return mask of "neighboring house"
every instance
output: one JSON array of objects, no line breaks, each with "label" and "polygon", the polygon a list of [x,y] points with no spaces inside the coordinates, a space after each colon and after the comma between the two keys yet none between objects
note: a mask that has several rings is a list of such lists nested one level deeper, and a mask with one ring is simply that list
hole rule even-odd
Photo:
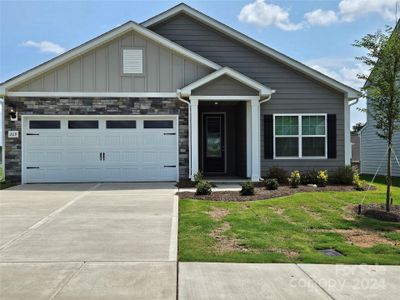
[{"label": "neighboring house", "polygon": [[[367,121],[366,125],[360,132],[361,151],[360,156],[361,163],[360,164],[360,173],[365,174],[375,174],[379,170],[378,175],[386,176],[387,172],[387,142],[376,134],[377,130],[375,127],[376,122],[369,113],[367,116]],[[400,162],[400,133],[396,133],[393,138],[393,148]],[[392,172],[393,176],[400,177],[400,167],[393,154],[392,155]],[[369,102],[367,99],[367,108]]]},{"label": "neighboring house", "polygon": [[[378,175],[387,176],[387,156],[388,146],[386,141],[377,135],[377,129],[375,128],[376,122],[370,114],[367,114],[367,121],[365,126],[360,131],[361,152],[360,155],[361,160],[360,169],[360,173],[367,174],[374,174],[378,171]],[[393,149],[400,162],[400,133],[396,133],[393,137]],[[392,175],[399,177],[400,175],[400,166],[392,153]],[[394,29],[395,30],[400,30],[400,19]],[[367,110],[369,107],[369,99],[367,99]]]},{"label": "neighboring house", "polygon": [[[8,179],[25,183],[46,182],[123,181],[162,181],[189,178],[198,171],[211,175],[240,177],[258,181],[272,165],[288,169],[331,169],[351,164],[349,102],[359,96],[357,91],[298,62],[185,5],[181,4],[140,24],[130,21],[90,41],[3,83],[5,102],[5,145],[6,175]],[[17,112],[17,121],[12,121],[8,114]],[[19,131],[19,137],[7,137],[14,131]]]},{"label": "neighboring house", "polygon": [[358,132],[351,132],[351,137],[352,155],[352,163],[360,163],[360,133]]}]

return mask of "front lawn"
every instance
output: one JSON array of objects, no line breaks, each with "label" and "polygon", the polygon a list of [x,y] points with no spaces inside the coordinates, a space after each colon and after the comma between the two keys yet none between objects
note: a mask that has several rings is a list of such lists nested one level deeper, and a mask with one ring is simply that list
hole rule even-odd
[{"label": "front lawn", "polygon": [[[179,243],[179,261],[257,262],[281,262],[369,264],[400,264],[400,223],[384,222],[355,215],[350,208],[362,200],[364,192],[322,192],[300,193],[286,197],[248,202],[220,202],[186,199],[180,200]],[[369,192],[365,203],[383,203],[385,196],[384,179],[378,179],[376,190]],[[400,180],[396,178],[393,190],[394,204],[400,204]],[[334,249],[344,256],[329,257],[319,252],[320,249]]]}]

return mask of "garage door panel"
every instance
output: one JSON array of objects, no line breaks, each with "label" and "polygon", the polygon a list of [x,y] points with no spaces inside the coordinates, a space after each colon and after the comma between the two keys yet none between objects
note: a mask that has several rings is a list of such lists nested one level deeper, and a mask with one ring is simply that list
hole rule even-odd
[{"label": "garage door panel", "polygon": [[[42,129],[28,130],[32,135],[24,135],[23,147],[24,167],[24,182],[84,182],[107,181],[169,181],[177,179],[177,137],[175,133],[175,127],[166,129],[143,128],[143,122],[136,120],[137,127],[120,129],[106,128],[107,117],[98,116],[99,129],[68,129],[68,121],[74,119],[70,117],[61,117],[61,128],[52,130]],[[25,117],[24,128],[30,119]],[[122,121],[127,117],[121,117]],[[113,117],[114,120],[119,118]],[[28,171],[27,167],[31,167]]]}]

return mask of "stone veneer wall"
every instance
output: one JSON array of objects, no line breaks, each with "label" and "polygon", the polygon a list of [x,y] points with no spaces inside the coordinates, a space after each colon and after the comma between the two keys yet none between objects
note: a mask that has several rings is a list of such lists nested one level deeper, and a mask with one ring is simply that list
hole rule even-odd
[{"label": "stone veneer wall", "polygon": [[[189,163],[188,144],[188,109],[186,104],[174,98],[170,99],[162,98],[58,98],[36,98],[14,97],[6,97],[5,102],[5,132],[6,136],[5,141],[5,167],[7,180],[15,182],[21,182],[21,117],[23,115],[131,115],[168,115],[170,114],[179,115],[179,165],[180,179],[188,178],[188,167]],[[18,122],[11,122],[8,113],[11,105],[15,106],[18,113]],[[19,138],[9,139],[6,134],[10,130],[17,130],[20,134]]]}]

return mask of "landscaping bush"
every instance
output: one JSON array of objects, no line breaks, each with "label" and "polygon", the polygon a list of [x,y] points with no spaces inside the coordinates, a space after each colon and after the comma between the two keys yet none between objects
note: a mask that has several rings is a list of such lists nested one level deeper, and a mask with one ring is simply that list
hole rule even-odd
[{"label": "landscaping bush", "polygon": [[193,179],[195,183],[195,185],[196,185],[202,181],[204,180],[204,175],[200,172],[196,172],[198,173],[194,174]]},{"label": "landscaping bush", "polygon": [[250,181],[246,181],[248,182],[245,182],[241,185],[242,189],[241,188],[240,194],[244,196],[253,195],[254,195],[254,184]]},{"label": "landscaping bush", "polygon": [[355,173],[354,172],[353,180],[353,184],[356,190],[359,191],[364,191],[367,184],[365,181],[360,179],[359,174]]},{"label": "landscaping bush", "polygon": [[313,184],[317,184],[317,178],[319,174],[317,170],[311,170],[303,172],[302,171],[301,178],[301,184],[304,185]]},{"label": "landscaping bush", "polygon": [[196,190],[195,194],[198,195],[210,195],[212,191],[211,189],[212,187],[211,183],[207,181],[199,181],[196,186]]},{"label": "landscaping bush", "polygon": [[287,179],[289,175],[287,171],[281,168],[275,166],[270,168],[266,178],[271,179],[276,179],[280,185],[281,184],[287,183]]},{"label": "landscaping bush", "polygon": [[288,179],[289,184],[292,188],[296,188],[300,185],[301,181],[301,177],[300,172],[296,170],[297,171],[293,171]]},{"label": "landscaping bush", "polygon": [[325,171],[322,170],[318,172],[317,179],[317,183],[316,183],[318,187],[326,187],[328,183],[328,173],[325,169]]},{"label": "landscaping bush", "polygon": [[274,178],[270,178],[272,179],[268,179],[264,180],[264,185],[267,190],[277,190],[279,186],[278,180]]},{"label": "landscaping bush", "polygon": [[333,172],[330,176],[330,178],[331,182],[335,184],[348,185],[352,185],[353,183],[354,171],[351,166],[348,166],[344,167],[340,167]]}]

